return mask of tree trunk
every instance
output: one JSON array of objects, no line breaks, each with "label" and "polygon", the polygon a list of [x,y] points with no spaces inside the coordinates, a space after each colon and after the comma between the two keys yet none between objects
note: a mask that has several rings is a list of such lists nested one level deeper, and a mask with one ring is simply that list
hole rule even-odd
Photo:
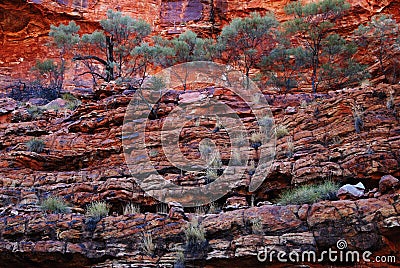
[{"label": "tree trunk", "polygon": [[106,67],[107,77],[107,82],[111,81],[115,79],[114,74],[114,68],[113,64],[114,64],[113,46],[113,42],[112,37],[107,36],[106,38],[107,54],[107,63]]}]

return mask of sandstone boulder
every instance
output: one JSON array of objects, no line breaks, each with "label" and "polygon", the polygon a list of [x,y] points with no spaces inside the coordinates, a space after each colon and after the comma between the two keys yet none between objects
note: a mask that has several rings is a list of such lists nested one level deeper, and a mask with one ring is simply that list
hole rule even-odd
[{"label": "sandstone boulder", "polygon": [[400,184],[398,179],[390,175],[385,175],[384,177],[383,175],[379,182],[379,190],[381,193],[385,193],[393,189],[398,187]]}]

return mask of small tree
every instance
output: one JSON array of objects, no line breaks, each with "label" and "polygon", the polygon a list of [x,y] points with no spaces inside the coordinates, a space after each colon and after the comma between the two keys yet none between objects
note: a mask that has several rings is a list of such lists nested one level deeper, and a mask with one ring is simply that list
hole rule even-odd
[{"label": "small tree", "polygon": [[348,42],[339,35],[337,34],[332,34],[323,39],[322,46],[321,60],[322,58],[321,71],[319,77],[319,82],[327,88],[340,88],[355,83],[361,82],[364,78],[368,77],[368,73],[366,71],[366,67],[362,65],[352,58],[357,51],[357,47],[354,43]]},{"label": "small tree", "polygon": [[37,79],[41,85],[43,78],[48,81],[47,82],[46,87],[52,89],[56,89],[59,94],[59,91],[62,87],[63,82],[64,70],[65,70],[62,63],[61,66],[50,59],[48,59],[43,61],[37,60],[35,65],[36,66],[32,67],[32,71],[36,73]]},{"label": "small tree", "polygon": [[[154,64],[161,66],[164,68],[172,66],[176,64],[185,63],[196,61],[208,61],[213,59],[215,48],[214,41],[211,39],[198,37],[197,34],[191,31],[187,31],[170,40],[164,39],[161,37],[155,37],[154,40],[155,44],[154,48],[156,57],[153,58]],[[181,81],[186,91],[186,82],[189,74],[187,69],[184,67],[188,66],[183,64],[183,68],[178,68],[172,69],[175,71],[174,75]]]},{"label": "small tree", "polygon": [[130,67],[131,71],[130,76],[134,74],[138,77],[138,81],[139,87],[142,85],[148,75],[148,70],[154,63],[156,58],[160,56],[159,51],[156,47],[152,46],[151,47],[148,43],[144,43],[136,47],[130,52],[132,59],[130,63]]},{"label": "small tree", "polygon": [[276,48],[272,50],[270,54],[263,57],[259,65],[261,69],[262,74],[267,77],[268,81],[267,82],[287,92],[293,88],[297,87],[298,83],[301,78],[300,68],[307,66],[309,56],[308,51],[300,47],[293,47],[289,39],[281,32],[278,35],[278,43]]},{"label": "small tree", "polygon": [[313,93],[316,93],[318,82],[318,71],[320,67],[320,58],[323,48],[325,40],[328,36],[332,34],[332,30],[339,18],[343,16],[344,12],[350,8],[350,4],[345,0],[323,0],[319,2],[313,2],[303,5],[301,1],[297,1],[289,4],[285,7],[286,14],[294,16],[292,19],[285,23],[285,27],[288,33],[298,33],[303,43],[303,47],[310,52],[311,56],[312,78],[311,76]]},{"label": "small tree", "polygon": [[[108,10],[106,19],[101,20],[100,23],[102,30],[98,30],[90,34],[83,35],[81,41],[81,49],[84,53],[76,54],[73,59],[79,61],[83,61],[85,66],[89,69],[88,73],[92,75],[93,79],[98,78],[108,82],[120,78],[124,78],[136,70],[131,69],[129,65],[131,61],[131,51],[136,47],[140,45],[143,39],[151,33],[151,28],[149,24],[142,20],[137,20],[128,16],[123,16],[122,12],[116,12]],[[102,69],[97,68],[97,65],[103,66]]]},{"label": "small tree", "polygon": [[395,18],[394,20],[391,15],[382,14],[373,16],[370,22],[365,25],[360,25],[358,29],[355,32],[355,36],[357,41],[360,46],[367,48],[366,51],[378,60],[379,64],[379,70],[381,75],[387,75],[391,68],[385,70],[384,62],[389,61],[390,63],[393,74],[393,83],[396,79],[397,68],[400,49],[400,36],[399,38],[400,30]]},{"label": "small tree", "polygon": [[262,17],[257,13],[252,13],[250,17],[244,18],[236,18],[228,25],[223,28],[218,40],[217,45],[221,53],[221,58],[229,64],[232,64],[239,68],[244,72],[247,78],[249,77],[250,70],[255,67],[260,63],[263,56],[268,55],[275,45],[275,28],[278,24],[272,13]]},{"label": "small tree", "polygon": [[157,50],[157,58],[154,59],[154,63],[163,67],[168,67],[172,66],[176,64],[189,62],[196,61],[205,61],[212,60],[215,54],[215,50],[214,41],[211,39],[198,37],[197,34],[189,30],[170,40],[165,39],[159,36],[155,37],[154,40],[155,46]]},{"label": "small tree", "polygon": [[56,65],[52,60],[47,60],[43,62],[37,61],[36,70],[41,74],[47,74],[52,76],[49,82],[59,90],[61,89],[64,81],[64,76],[66,68],[66,61],[65,56],[73,50],[75,46],[79,43],[80,38],[79,37],[78,32],[80,28],[74,21],[70,21],[68,25],[61,24],[58,26],[51,25],[49,35],[52,39],[52,44],[56,46],[59,51],[60,63]]}]

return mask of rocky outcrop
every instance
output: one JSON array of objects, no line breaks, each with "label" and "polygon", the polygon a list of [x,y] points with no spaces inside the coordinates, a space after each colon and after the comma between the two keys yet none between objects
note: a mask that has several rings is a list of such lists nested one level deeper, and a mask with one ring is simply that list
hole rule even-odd
[{"label": "rocky outcrop", "polygon": [[[244,265],[263,266],[256,259],[258,247],[265,245],[284,250],[297,249],[322,251],[335,246],[338,239],[346,239],[350,249],[371,251],[375,254],[397,255],[399,251],[397,237],[399,230],[398,184],[400,159],[399,96],[396,95],[400,87],[381,84],[375,87],[364,87],[330,92],[313,97],[307,94],[279,95],[265,94],[277,124],[287,131],[277,138],[276,157],[271,172],[256,192],[249,192],[250,171],[237,180],[233,189],[225,196],[217,201],[216,205],[224,206],[225,212],[202,217],[208,243],[207,251],[199,256],[185,256],[195,266],[220,267],[235,260],[236,268]],[[76,96],[81,98],[82,104],[75,110],[47,108],[40,113],[33,115],[30,107],[4,100],[1,107],[2,117],[0,144],[0,200],[3,208],[0,212],[0,257],[4,263],[25,267],[30,265],[74,267],[79,266],[108,267],[112,264],[118,267],[172,265],[177,255],[176,250],[184,241],[183,229],[192,215],[177,204],[172,206],[169,214],[153,214],[157,209],[157,201],[142,191],[126,165],[121,141],[124,116],[134,91],[110,84],[91,94],[75,92]],[[253,115],[236,96],[221,88],[206,88],[198,92],[173,90],[166,94],[148,125],[149,147],[147,151],[155,168],[168,180],[183,185],[199,185],[205,183],[205,177],[177,171],[165,157],[156,134],[164,117],[180,103],[198,99],[201,94],[230,104],[249,131],[255,127]],[[332,178],[342,184],[363,182],[365,193],[356,200],[326,201],[311,205],[295,206],[262,205],[274,200],[283,189],[299,184],[321,181]],[[229,139],[213,120],[201,120],[190,124],[181,134],[181,146],[189,158],[198,159],[197,142],[208,135],[218,144],[230,144]],[[51,195],[62,196],[76,214],[44,215],[37,203]],[[88,203],[104,199],[110,206],[110,216],[96,223],[81,214]],[[152,233],[156,249],[153,256],[145,256],[140,246],[144,230]],[[46,142],[42,153],[27,152],[26,144],[34,136]],[[138,204],[144,214],[122,216],[124,206],[132,202]],[[353,107],[359,108],[364,127],[356,134]],[[221,163],[227,163],[230,157],[226,147],[221,147]],[[395,92],[392,105],[388,108],[386,104],[389,97],[387,92]],[[255,147],[249,147],[250,155],[257,155]],[[144,157],[140,151],[132,153],[139,158]],[[251,229],[257,220],[258,230]],[[134,171],[139,174],[143,171],[139,167]],[[150,113],[139,109],[136,113]],[[249,207],[259,203],[261,207]]]},{"label": "rocky outcrop", "polygon": [[[282,251],[288,254],[292,251],[314,251],[318,255],[330,249],[344,254],[348,251],[358,251],[360,255],[367,250],[374,254],[367,257],[372,261],[377,256],[391,256],[400,257],[398,235],[400,230],[399,223],[399,214],[400,202],[398,192],[367,200],[322,202],[313,205],[293,206],[276,206],[270,205],[200,216],[199,220],[204,228],[207,241],[206,254],[203,259],[186,255],[186,267],[224,267],[229,263],[229,267],[265,267],[266,264],[281,267],[275,255],[271,262],[268,257],[266,262],[257,261],[257,255],[264,258],[265,246],[271,251]],[[173,267],[179,251],[184,249],[185,243],[183,231],[188,225],[187,220],[171,218],[165,215],[150,213],[107,217],[94,224],[89,223],[87,216],[76,214],[44,214],[39,212],[11,214],[2,212],[0,219],[0,263],[17,267],[82,267],[86,266],[97,267]],[[151,233],[155,247],[153,255],[144,253],[143,233]],[[373,262],[366,262],[360,257],[362,267],[378,267]],[[328,257],[324,263],[312,264],[312,268],[330,264]],[[259,225],[257,234],[252,226],[256,219]],[[347,243],[345,247],[336,243],[339,241]],[[345,267],[352,267],[351,263],[345,263]],[[187,215],[191,218],[196,216],[192,214]]]},{"label": "rocky outcrop", "polygon": [[[24,199],[25,188],[30,188],[40,199],[45,194],[62,195],[75,206],[83,206],[91,201],[103,199],[113,204],[113,211],[121,212],[122,206],[132,200],[151,207],[156,202],[143,194],[126,166],[121,139],[124,116],[132,94],[127,91],[95,101],[85,99],[81,106],[72,113],[68,110],[47,110],[33,119],[28,117],[21,122],[21,114],[29,114],[24,107],[9,109],[5,105],[3,117],[6,122],[0,125],[3,134],[0,138],[0,159],[1,193],[4,200],[11,200],[14,205]],[[387,109],[387,90],[398,91],[399,86],[380,85],[376,87],[367,87],[330,92],[313,99],[309,94],[281,95],[266,95],[275,119],[275,124],[286,129],[287,133],[277,139],[276,156],[269,175],[259,189],[254,193],[256,202],[274,199],[281,190],[294,185],[330,179],[352,184],[362,182],[368,191],[379,186],[379,180],[383,175],[390,174],[399,178],[400,153],[399,96],[394,96],[394,108]],[[131,154],[139,159],[149,155],[154,167],[170,181],[184,185],[204,183],[204,176],[197,177],[189,172],[182,173],[175,169],[164,153],[159,136],[163,116],[179,104],[176,100],[185,100],[191,92],[173,91],[166,95],[165,103],[159,106],[159,119],[152,119],[147,131],[150,141],[145,152],[138,151]],[[199,158],[198,143],[205,138],[211,138],[219,145],[230,144],[229,136],[223,131],[215,132],[216,121],[202,120],[194,122],[182,132],[181,143],[189,159]],[[249,131],[255,128],[254,119],[249,111],[242,109],[243,103],[236,97],[223,90],[213,90],[213,97],[229,104],[240,114],[241,120]],[[234,190],[227,197],[237,195],[251,196],[248,190],[251,173],[246,173],[235,184]],[[46,145],[43,153],[27,152],[25,143],[34,137],[40,137]],[[352,108],[356,104],[363,109],[363,128],[360,133],[356,133]],[[231,157],[229,147],[219,146],[222,162],[226,165]],[[256,149],[249,147],[248,154],[257,156]],[[137,175],[146,174],[142,169],[136,169]],[[138,114],[150,112],[138,110]]]}]

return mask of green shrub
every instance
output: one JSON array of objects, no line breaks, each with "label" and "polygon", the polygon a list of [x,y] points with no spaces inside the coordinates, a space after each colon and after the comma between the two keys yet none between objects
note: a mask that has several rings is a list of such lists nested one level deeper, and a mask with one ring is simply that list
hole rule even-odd
[{"label": "green shrub", "polygon": [[58,197],[53,197],[51,196],[43,200],[40,205],[42,211],[53,213],[66,213],[70,210],[69,209],[67,205],[62,198]]},{"label": "green shrub", "polygon": [[338,184],[330,180],[318,185],[305,185],[285,191],[281,194],[277,202],[279,205],[298,204],[296,205],[307,204],[311,204],[323,200],[327,200],[334,199],[339,188]]},{"label": "green shrub", "polygon": [[279,124],[281,125],[276,126],[276,134],[277,138],[281,138],[289,134],[289,132],[286,126]]},{"label": "green shrub", "polygon": [[25,143],[26,144],[28,151],[33,152],[39,153],[43,152],[45,146],[45,142],[43,140],[35,138],[32,139]]},{"label": "green shrub", "polygon": [[38,118],[43,113],[43,109],[38,106],[34,105],[29,107],[28,106],[27,110],[31,117],[34,119]]},{"label": "green shrub", "polygon": [[262,235],[264,234],[263,228],[262,219],[261,217],[258,217],[251,220],[251,224],[252,232],[253,234]]},{"label": "green shrub", "polygon": [[183,252],[182,251],[178,251],[176,256],[174,264],[174,268],[185,268],[185,257]]},{"label": "green shrub", "polygon": [[70,110],[75,110],[81,103],[81,101],[76,98],[71,94],[70,93],[66,93],[62,95],[62,99],[66,101],[66,108],[68,108]]},{"label": "green shrub", "polygon": [[106,202],[102,201],[95,201],[97,202],[93,202],[87,206],[86,214],[91,218],[100,219],[104,217],[108,216],[109,210],[109,208]]},{"label": "green shrub", "polygon": [[205,231],[202,225],[200,224],[199,223],[197,218],[195,218],[191,221],[190,221],[184,230],[186,244],[185,242],[185,249],[187,253],[192,254],[198,254],[204,251],[207,245],[207,241],[205,237]]}]

